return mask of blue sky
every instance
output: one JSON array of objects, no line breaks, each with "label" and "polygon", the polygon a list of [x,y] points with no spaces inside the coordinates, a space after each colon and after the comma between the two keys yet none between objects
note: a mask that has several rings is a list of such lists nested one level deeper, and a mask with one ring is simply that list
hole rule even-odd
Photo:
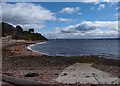
[{"label": "blue sky", "polygon": [[[57,18],[58,17],[69,18],[73,19],[73,22],[66,22],[52,21],[54,22],[48,21],[46,23],[47,25],[46,30],[44,29],[39,30],[41,31],[45,31],[45,32],[47,31],[49,31],[54,28],[57,27],[65,27],[69,25],[72,25],[77,24],[83,21],[113,21],[117,20],[117,16],[113,15],[116,14],[118,11],[114,8],[117,8],[117,4],[112,5],[112,7],[110,7],[110,4],[106,3],[105,2],[99,4],[101,4],[103,4],[107,7],[103,8],[105,9],[97,10],[99,6],[100,5],[98,4],[90,3],[80,3],[76,2],[74,3],[70,2],[72,3],[68,2],[66,3],[62,2],[64,3],[60,2],[62,3],[58,2],[55,3],[53,2],[49,3],[36,3],[39,4],[44,7],[47,8],[53,12],[56,13]],[[60,11],[64,8],[66,7],[80,7],[80,11],[79,12],[83,14],[79,15],[77,11],[77,13],[75,13],[70,14],[64,13],[61,14]],[[92,7],[96,8],[96,10],[91,10]]]},{"label": "blue sky", "polygon": [[2,13],[3,21],[15,25],[13,26],[20,25],[25,29],[34,28],[35,30],[35,32],[39,32],[48,38],[52,39],[53,38],[79,38],[77,39],[86,38],[113,38],[118,36],[117,32],[118,32],[117,22],[118,20],[118,12],[119,6],[118,8],[118,3],[107,3],[109,2],[94,3],[74,2],[44,2],[22,3],[17,3],[14,2],[10,3],[4,3],[2,4],[3,8]]}]

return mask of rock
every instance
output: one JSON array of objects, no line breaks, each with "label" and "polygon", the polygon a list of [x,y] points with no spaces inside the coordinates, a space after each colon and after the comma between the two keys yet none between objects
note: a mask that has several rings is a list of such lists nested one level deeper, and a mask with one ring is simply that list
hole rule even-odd
[{"label": "rock", "polygon": [[64,73],[60,76],[65,76],[69,74],[66,73]]},{"label": "rock", "polygon": [[120,78],[120,76],[117,77]]},{"label": "rock", "polygon": [[28,73],[24,76],[27,77],[36,77],[40,75],[37,73]]},{"label": "rock", "polygon": [[13,73],[2,73],[9,76],[13,76]]},{"label": "rock", "polygon": [[60,74],[57,73],[54,75],[58,76]]}]

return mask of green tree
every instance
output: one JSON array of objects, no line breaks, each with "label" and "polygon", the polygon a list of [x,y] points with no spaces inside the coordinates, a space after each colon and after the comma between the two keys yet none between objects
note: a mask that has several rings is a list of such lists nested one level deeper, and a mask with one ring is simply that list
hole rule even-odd
[{"label": "green tree", "polygon": [[17,32],[22,32],[23,31],[22,27],[18,25],[17,27],[16,25]]},{"label": "green tree", "polygon": [[32,28],[30,29],[29,30],[30,33],[34,33],[34,29]]}]

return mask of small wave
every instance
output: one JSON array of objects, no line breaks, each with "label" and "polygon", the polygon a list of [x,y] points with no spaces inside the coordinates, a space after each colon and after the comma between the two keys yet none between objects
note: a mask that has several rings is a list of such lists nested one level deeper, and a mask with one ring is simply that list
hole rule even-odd
[{"label": "small wave", "polygon": [[112,59],[120,59],[119,56],[120,55],[111,54],[102,53],[98,54],[100,58],[101,57]]}]

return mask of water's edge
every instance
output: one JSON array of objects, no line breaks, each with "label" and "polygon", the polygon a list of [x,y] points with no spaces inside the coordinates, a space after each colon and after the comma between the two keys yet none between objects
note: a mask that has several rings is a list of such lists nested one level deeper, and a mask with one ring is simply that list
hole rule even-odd
[{"label": "water's edge", "polygon": [[44,44],[49,42],[40,42],[38,43],[32,44],[26,47],[27,49],[33,52],[38,53],[42,55],[49,55],[46,53],[42,53],[44,52],[37,51],[31,48],[32,47],[33,47],[39,44]]},{"label": "water's edge", "polygon": [[[36,46],[37,45],[41,45],[46,43],[50,43],[48,42],[41,42],[33,44],[32,44],[26,47],[27,49],[33,52],[38,53],[42,55],[53,56],[48,54],[49,53],[43,53],[43,52],[32,49],[32,47]],[[79,55],[80,56],[91,56],[89,55],[93,56],[91,55],[96,56],[110,59],[120,59],[119,57],[117,57],[113,58],[113,55],[108,54],[104,53],[100,54],[94,53],[93,54]],[[55,55],[54,56],[61,56],[70,57],[72,56],[60,55],[56,55],[58,54]]]}]

